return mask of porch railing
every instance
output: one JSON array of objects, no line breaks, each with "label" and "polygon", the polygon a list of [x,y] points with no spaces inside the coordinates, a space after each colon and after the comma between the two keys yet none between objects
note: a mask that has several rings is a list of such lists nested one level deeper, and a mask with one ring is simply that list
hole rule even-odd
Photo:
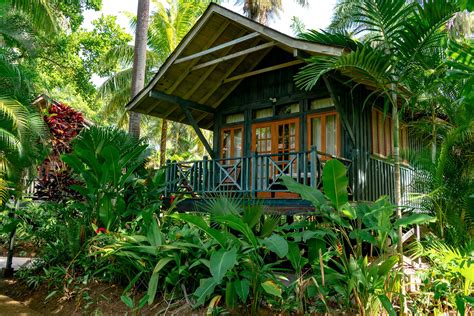
[{"label": "porch railing", "polygon": [[[373,201],[384,195],[390,196],[393,203],[394,201],[394,190],[395,186],[394,181],[394,164],[378,159],[370,157],[365,182],[365,191],[360,193],[363,195],[362,200],[368,200]],[[423,189],[419,180],[423,177],[423,173],[412,166],[406,165],[402,165],[400,169],[401,191],[401,205],[418,207],[421,201],[413,199],[413,195],[417,193],[422,193]]]},{"label": "porch railing", "polygon": [[272,194],[288,192],[287,188],[280,181],[282,176],[290,176],[298,182],[317,187],[321,185],[322,168],[326,160],[332,158],[342,161],[351,173],[351,160],[321,152],[314,147],[310,151],[272,154],[254,154],[248,157],[217,159],[209,159],[205,156],[203,160],[183,162],[177,162],[167,161],[166,178],[167,185],[166,190],[166,195],[181,193],[188,193],[194,196],[202,196],[222,193],[253,197],[258,196],[263,193]]}]

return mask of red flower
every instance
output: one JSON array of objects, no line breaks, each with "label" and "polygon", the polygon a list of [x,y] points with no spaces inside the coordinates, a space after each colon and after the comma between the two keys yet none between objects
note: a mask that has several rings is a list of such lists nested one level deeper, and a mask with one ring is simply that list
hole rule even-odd
[{"label": "red flower", "polygon": [[107,233],[107,230],[104,228],[99,228],[96,230],[96,234],[102,233],[105,234]]}]

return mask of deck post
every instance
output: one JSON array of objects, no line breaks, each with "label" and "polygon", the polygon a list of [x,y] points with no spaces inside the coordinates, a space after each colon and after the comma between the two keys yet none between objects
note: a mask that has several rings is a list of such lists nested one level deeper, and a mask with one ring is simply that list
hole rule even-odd
[{"label": "deck post", "polygon": [[206,190],[207,190],[207,186],[208,168],[208,156],[204,156],[203,158],[203,162],[202,169],[203,167],[202,176],[202,194],[203,196]]},{"label": "deck post", "polygon": [[317,163],[317,150],[316,146],[312,146],[311,148],[310,157],[310,170],[311,174],[310,181],[310,186],[314,188],[316,187],[316,182],[317,184],[316,177],[318,177],[319,179],[320,175],[318,174],[317,173],[317,169],[318,170],[316,165]]},{"label": "deck post", "polygon": [[251,184],[252,190],[251,197],[256,197],[257,177],[257,152],[253,152],[252,155],[251,161],[250,161],[252,168],[251,176],[252,180],[252,186]]}]

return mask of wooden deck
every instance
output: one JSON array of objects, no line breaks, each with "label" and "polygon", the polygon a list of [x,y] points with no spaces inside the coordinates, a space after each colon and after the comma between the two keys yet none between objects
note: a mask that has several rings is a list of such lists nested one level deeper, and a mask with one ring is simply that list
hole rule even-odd
[{"label": "wooden deck", "polygon": [[[166,196],[181,194],[189,194],[195,198],[199,198],[221,195],[227,195],[244,198],[297,199],[297,195],[290,193],[281,182],[281,176],[290,176],[298,182],[317,188],[321,188],[323,165],[329,159],[338,159],[347,166],[349,178],[351,178],[351,160],[341,157],[332,156],[316,150],[313,147],[310,151],[278,154],[254,154],[249,157],[243,157],[224,159],[209,159],[204,156],[204,160],[185,162],[167,162],[166,181]],[[352,193],[352,182],[350,190]]]},{"label": "wooden deck", "polygon": [[[295,194],[288,191],[281,181],[281,176],[290,176],[298,182],[316,188],[321,189],[323,165],[329,159],[338,159],[346,165],[348,171],[349,185],[348,191],[353,201],[374,201],[385,194],[393,200],[394,184],[393,164],[372,157],[368,161],[364,173],[353,170],[353,161],[347,158],[332,156],[312,148],[310,151],[279,154],[254,154],[249,157],[242,157],[227,159],[210,159],[206,157],[202,160],[183,162],[176,162],[168,161],[166,168],[166,182],[165,197],[177,196],[182,197],[188,197],[189,201],[182,201],[179,208],[183,210],[195,210],[199,200],[220,196],[232,197],[250,201],[257,200],[266,208],[275,212],[298,213],[312,210],[311,205]],[[402,166],[401,170],[402,192],[402,205],[416,207],[417,203],[411,201],[411,193],[420,192],[417,187],[417,173],[414,168],[407,166]]]}]

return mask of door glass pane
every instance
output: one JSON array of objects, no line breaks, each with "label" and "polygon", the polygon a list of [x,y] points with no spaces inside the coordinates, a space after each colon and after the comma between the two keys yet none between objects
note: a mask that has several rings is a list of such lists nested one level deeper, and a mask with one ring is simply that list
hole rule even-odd
[{"label": "door glass pane", "polygon": [[223,141],[222,154],[222,158],[230,158],[231,152],[231,145],[232,147],[231,140],[231,131],[229,130],[227,130],[223,132]]},{"label": "door glass pane", "polygon": [[327,115],[326,118],[326,153],[333,155],[337,155],[337,140],[336,142],[337,132],[336,115]]},{"label": "door glass pane", "polygon": [[234,157],[241,157],[242,155],[242,129],[235,129],[234,132]]},{"label": "door glass pane", "polygon": [[321,117],[311,118],[311,146],[316,146],[318,150],[322,150],[322,143],[321,136],[322,138],[321,125]]},{"label": "door glass pane", "polygon": [[255,146],[257,153],[270,153],[271,151],[271,130],[270,126],[266,127],[262,127],[256,128],[255,133],[256,133],[255,138],[255,142],[256,140]]}]

